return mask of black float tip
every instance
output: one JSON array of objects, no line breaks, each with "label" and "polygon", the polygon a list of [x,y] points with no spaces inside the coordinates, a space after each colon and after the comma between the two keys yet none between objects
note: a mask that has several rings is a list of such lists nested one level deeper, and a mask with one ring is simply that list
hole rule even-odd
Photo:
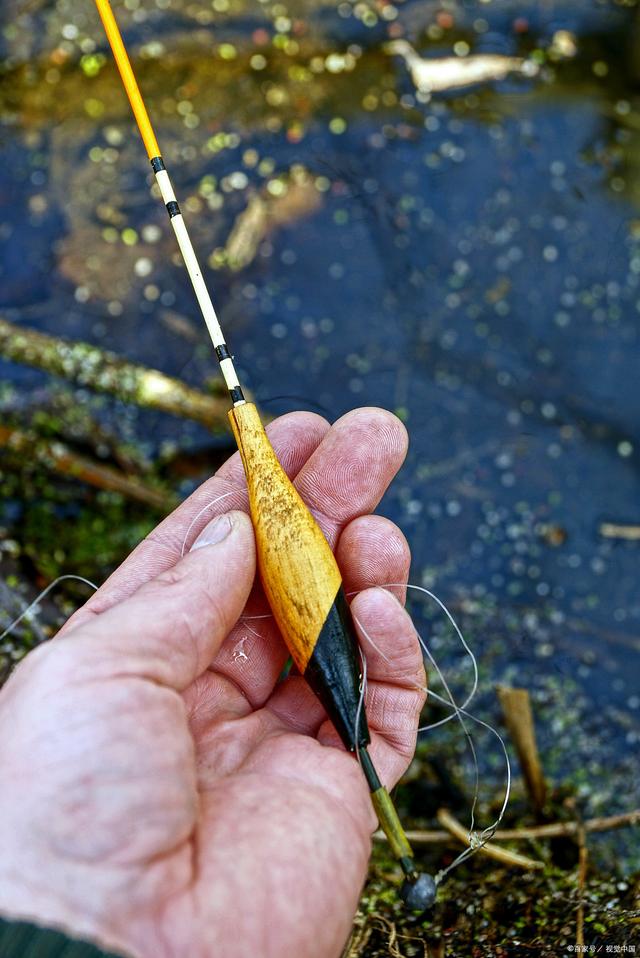
[{"label": "black float tip", "polygon": [[420,873],[416,878],[412,880],[408,878],[404,881],[400,891],[400,896],[407,908],[423,911],[431,907],[435,902],[437,894],[437,886],[434,879],[431,875],[424,873]]}]

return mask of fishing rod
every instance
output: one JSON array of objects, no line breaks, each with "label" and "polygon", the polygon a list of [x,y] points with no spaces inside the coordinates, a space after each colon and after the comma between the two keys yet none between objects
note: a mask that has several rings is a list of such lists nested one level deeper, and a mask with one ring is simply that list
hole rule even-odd
[{"label": "fishing rod", "polygon": [[400,894],[409,907],[423,909],[434,903],[436,887],[432,876],[416,871],[413,853],[387,789],[381,783],[366,746],[371,742],[366,716],[360,704],[360,672],[357,655],[358,644],[338,565],[326,538],[280,464],[265,431],[255,405],[245,399],[231,356],[168,174],[117,23],[108,0],[95,1],[179,247],[215,351],[232,405],[228,414],[244,467],[248,487],[250,514],[254,528],[259,571],[270,608],[296,666],[321,701],[347,749],[357,753],[379,822],[406,877]]}]

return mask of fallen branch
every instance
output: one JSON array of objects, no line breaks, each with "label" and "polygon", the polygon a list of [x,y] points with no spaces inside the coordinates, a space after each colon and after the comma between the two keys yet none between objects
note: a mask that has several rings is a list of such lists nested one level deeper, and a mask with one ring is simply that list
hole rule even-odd
[{"label": "fallen branch", "polygon": [[307,170],[297,169],[289,172],[278,180],[281,192],[274,195],[266,189],[261,193],[251,196],[246,207],[237,217],[220,258],[232,271],[238,271],[249,265],[256,256],[263,240],[278,227],[287,226],[313,214],[321,205],[321,195],[316,188],[313,176]]},{"label": "fallen branch", "polygon": [[170,512],[180,501],[173,493],[152,487],[136,478],[128,477],[114,468],[97,463],[86,457],[80,456],[60,442],[36,438],[30,434],[8,427],[0,426],[0,446],[23,457],[27,454],[30,462],[36,462],[49,470],[65,476],[74,478],[100,489],[117,492],[128,498],[146,505],[165,513]]},{"label": "fallen branch", "polygon": [[640,525],[634,524],[630,525],[624,524],[619,524],[608,522],[604,522],[600,524],[598,531],[601,536],[607,538],[622,539],[630,541],[636,541],[640,540]]},{"label": "fallen branch", "polygon": [[[489,843],[478,846],[478,851],[506,865],[518,867],[528,870],[535,870],[544,869],[544,862],[535,860],[493,844]],[[446,809],[439,809],[437,813],[438,820],[442,826],[456,838],[460,840],[463,844],[470,845],[469,834],[468,830]]]},{"label": "fallen branch", "polygon": [[[576,835],[581,826],[575,822],[558,822],[538,826],[509,829],[496,830],[492,840],[519,841]],[[585,821],[582,826],[586,833],[606,831],[640,824],[640,809],[612,816],[595,818]],[[437,844],[450,842],[452,837],[450,832],[442,830],[407,830],[406,834],[409,841],[415,844]],[[386,838],[381,830],[374,834],[374,839],[382,841]]]},{"label": "fallen branch", "polygon": [[527,791],[536,817],[540,816],[546,798],[546,785],[538,751],[529,692],[522,688],[513,688],[498,685],[497,690],[499,702],[512,740],[515,746]]},{"label": "fallen branch", "polygon": [[38,368],[99,392],[111,394],[126,402],[199,421],[214,431],[226,431],[230,429],[227,413],[229,406],[226,394],[218,396],[208,395],[158,371],[130,362],[109,351],[105,351],[94,345],[82,342],[72,342],[14,325],[0,318],[0,355],[9,360]]},{"label": "fallen branch", "polygon": [[577,837],[579,853],[578,870],[578,896],[579,900],[576,918],[576,945],[582,948],[584,945],[584,901],[587,869],[588,853],[586,842],[586,833],[584,827],[581,823],[577,823]]}]

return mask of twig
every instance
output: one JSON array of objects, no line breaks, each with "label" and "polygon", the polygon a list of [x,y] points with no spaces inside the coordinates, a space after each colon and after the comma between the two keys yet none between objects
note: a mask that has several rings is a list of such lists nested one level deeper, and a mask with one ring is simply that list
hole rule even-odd
[{"label": "twig", "polygon": [[[441,830],[404,830],[409,841],[418,844],[433,844],[450,843],[452,838],[449,832]],[[373,835],[373,840],[381,842],[387,841],[385,834],[382,830],[378,830]]]},{"label": "twig", "polygon": [[[493,836],[493,840],[502,840],[515,841],[576,835],[579,825],[575,822],[558,822],[538,826],[497,830]],[[599,832],[640,824],[640,808],[630,812],[607,817],[600,817],[585,821],[583,826],[586,833]],[[448,831],[438,830],[407,830],[406,834],[409,841],[417,844],[448,843],[451,839],[451,835]],[[383,832],[379,831],[374,834],[374,839],[382,841],[386,838]]]},{"label": "twig", "polygon": [[388,940],[386,944],[389,955],[393,958],[403,958],[398,942],[398,940],[419,942],[422,946],[424,957],[428,958],[427,944],[424,938],[416,936],[403,934],[398,933],[395,923],[380,914],[373,914],[372,919],[378,921],[380,925],[388,934]]},{"label": "twig", "polygon": [[[504,864],[530,870],[538,870],[544,868],[544,863],[519,854],[495,845],[488,843],[478,847],[480,852]],[[438,820],[444,828],[466,845],[470,845],[468,830],[446,809],[439,809],[437,813]]]},{"label": "twig", "polygon": [[623,539],[631,541],[636,541],[640,540],[640,525],[634,524],[631,525],[606,522],[600,524],[598,531],[601,536],[607,538]]},{"label": "twig", "polygon": [[286,226],[314,213],[321,205],[320,195],[315,187],[313,176],[305,170],[299,170],[295,173],[291,171],[279,181],[283,192],[275,197],[267,191],[251,196],[245,209],[237,217],[227,241],[223,255],[226,263],[234,272],[243,269],[253,261],[264,238],[277,227]]},{"label": "twig", "polygon": [[17,453],[23,457],[27,454],[30,462],[36,462],[51,471],[74,478],[100,489],[118,492],[128,498],[139,502],[165,513],[170,512],[180,501],[173,493],[152,487],[138,479],[126,476],[114,468],[96,463],[86,457],[78,455],[62,443],[38,438],[10,427],[0,426],[0,446]]},{"label": "twig", "polygon": [[588,849],[586,843],[586,834],[584,826],[580,823],[577,823],[577,833],[579,854],[578,867],[578,892],[579,900],[576,918],[576,946],[584,946],[584,895],[586,878]]},{"label": "twig", "polygon": [[373,928],[366,918],[357,914],[350,937],[340,958],[357,958],[364,953],[364,950],[372,934]]},{"label": "twig", "polygon": [[510,736],[516,748],[526,787],[535,813],[539,815],[545,802],[546,792],[546,785],[538,752],[529,694],[526,689],[497,686],[497,693]]},{"label": "twig", "polygon": [[115,354],[88,343],[67,341],[12,324],[0,318],[0,355],[12,361],[32,366],[98,391],[115,395],[123,401],[196,420],[215,430],[229,430],[227,397],[210,396],[156,370],[132,363]]}]

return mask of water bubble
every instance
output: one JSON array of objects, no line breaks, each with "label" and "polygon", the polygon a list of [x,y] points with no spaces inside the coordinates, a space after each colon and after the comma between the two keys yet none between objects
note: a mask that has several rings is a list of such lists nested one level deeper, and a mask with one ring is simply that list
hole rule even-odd
[{"label": "water bubble", "polygon": [[135,274],[139,277],[146,277],[153,271],[153,262],[147,257],[142,257],[135,261],[134,270]]},{"label": "water bubble", "polygon": [[627,440],[623,440],[617,444],[617,451],[619,455],[623,458],[628,458],[632,455],[634,450],[632,443]]}]

